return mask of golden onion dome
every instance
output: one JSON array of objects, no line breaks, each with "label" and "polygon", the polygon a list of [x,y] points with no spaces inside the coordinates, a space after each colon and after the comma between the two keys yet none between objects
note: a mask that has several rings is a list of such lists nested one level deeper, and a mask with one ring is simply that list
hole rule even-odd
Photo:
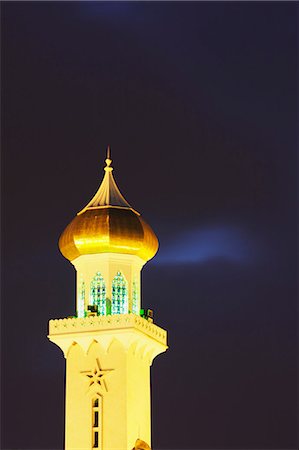
[{"label": "golden onion dome", "polygon": [[95,195],[85,208],[82,209],[61,234],[59,241],[59,248],[64,257],[71,261],[82,255],[105,253],[117,253],[135,255],[146,261],[154,257],[158,249],[158,240],[155,234],[151,228],[142,218],[139,213],[132,208],[124,198],[120,192],[113,178],[109,148],[108,148],[104,178],[98,190]]}]

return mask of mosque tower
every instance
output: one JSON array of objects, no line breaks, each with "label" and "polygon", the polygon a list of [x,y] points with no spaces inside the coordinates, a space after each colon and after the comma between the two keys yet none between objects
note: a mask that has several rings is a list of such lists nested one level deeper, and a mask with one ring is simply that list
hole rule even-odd
[{"label": "mosque tower", "polygon": [[132,450],[137,439],[151,445],[150,367],[155,356],[167,350],[167,332],[153,323],[152,311],[141,309],[141,272],[143,265],[155,255],[158,249],[158,240],[153,231],[137,211],[132,208],[119,191],[113,176],[109,148],[108,148],[103,180],[92,200],[80,211],[63,232],[59,241],[60,252],[75,266],[77,278],[76,317],[49,320],[49,339],[61,348],[66,359],[65,438],[65,450]]}]

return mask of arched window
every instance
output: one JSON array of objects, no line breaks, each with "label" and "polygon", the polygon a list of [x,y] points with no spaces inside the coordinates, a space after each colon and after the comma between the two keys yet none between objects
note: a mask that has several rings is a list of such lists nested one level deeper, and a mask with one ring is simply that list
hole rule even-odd
[{"label": "arched window", "polygon": [[84,317],[85,309],[85,283],[82,279],[80,286],[78,294],[77,314],[78,317]]},{"label": "arched window", "polygon": [[91,304],[93,305],[97,305],[98,307],[98,313],[101,315],[106,315],[106,288],[104,279],[101,274],[100,272],[97,272],[91,282],[90,296]]},{"label": "arched window", "polygon": [[111,310],[112,314],[128,314],[128,295],[127,282],[121,272],[117,272],[117,273],[112,282],[112,308]]},{"label": "arched window", "polygon": [[137,280],[134,280],[132,286],[132,312],[135,314],[139,314],[138,305],[138,287],[136,281]]}]

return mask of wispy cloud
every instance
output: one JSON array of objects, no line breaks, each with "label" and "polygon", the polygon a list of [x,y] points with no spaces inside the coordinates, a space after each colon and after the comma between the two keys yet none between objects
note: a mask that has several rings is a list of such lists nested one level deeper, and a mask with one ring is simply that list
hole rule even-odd
[{"label": "wispy cloud", "polygon": [[209,227],[183,231],[168,242],[162,242],[158,254],[154,260],[158,264],[195,263],[203,263],[209,261],[220,259],[238,263],[249,263],[254,260],[258,252],[256,240],[251,233],[234,226],[213,226]]}]

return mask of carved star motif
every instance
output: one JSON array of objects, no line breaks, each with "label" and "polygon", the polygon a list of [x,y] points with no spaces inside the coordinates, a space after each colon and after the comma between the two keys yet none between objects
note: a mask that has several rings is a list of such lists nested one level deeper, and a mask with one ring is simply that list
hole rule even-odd
[{"label": "carved star motif", "polygon": [[108,391],[106,383],[104,377],[108,375],[108,373],[115,369],[109,369],[103,370],[100,365],[99,359],[96,359],[96,366],[93,370],[89,371],[82,371],[81,374],[89,379],[89,388],[99,388],[102,394],[103,393]]}]

